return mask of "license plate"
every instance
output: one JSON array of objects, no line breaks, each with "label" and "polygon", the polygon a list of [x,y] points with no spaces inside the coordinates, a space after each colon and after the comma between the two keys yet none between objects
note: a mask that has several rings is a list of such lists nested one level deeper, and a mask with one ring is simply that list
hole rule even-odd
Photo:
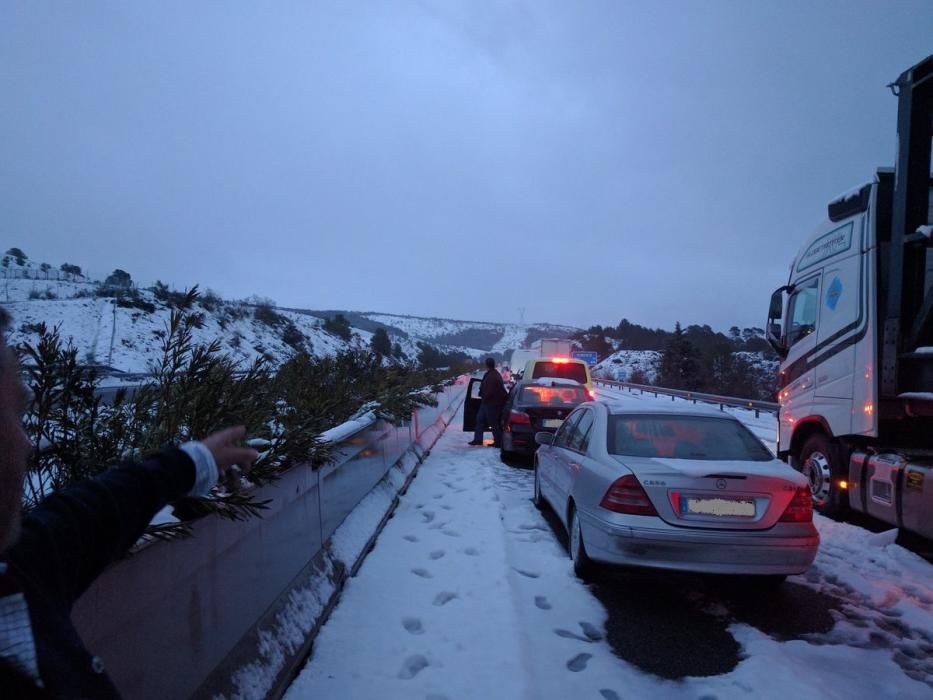
[{"label": "license plate", "polygon": [[703,515],[745,517],[755,517],[755,504],[753,500],[728,499],[724,498],[696,498],[688,497],[681,500],[681,513],[689,515]]},{"label": "license plate", "polygon": [[545,428],[558,428],[562,425],[563,421],[562,419],[543,419],[541,425]]}]

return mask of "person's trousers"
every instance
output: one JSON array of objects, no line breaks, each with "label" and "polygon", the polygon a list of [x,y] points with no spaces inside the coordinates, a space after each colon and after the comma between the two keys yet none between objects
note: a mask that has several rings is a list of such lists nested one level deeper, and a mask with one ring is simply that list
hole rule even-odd
[{"label": "person's trousers", "polygon": [[500,420],[502,404],[491,404],[482,402],[477,413],[475,424],[474,442],[482,442],[487,426],[491,426],[495,446],[501,446],[501,431]]}]

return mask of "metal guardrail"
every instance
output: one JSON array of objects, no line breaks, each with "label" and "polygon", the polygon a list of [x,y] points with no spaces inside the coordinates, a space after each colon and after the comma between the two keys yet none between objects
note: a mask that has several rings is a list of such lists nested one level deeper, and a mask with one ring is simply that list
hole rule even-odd
[{"label": "metal guardrail", "polygon": [[610,380],[594,378],[594,385],[602,385],[630,390],[630,392],[637,390],[642,394],[650,393],[656,396],[663,395],[689,400],[695,403],[699,401],[705,403],[718,404],[722,411],[726,406],[743,408],[755,411],[755,416],[759,417],[762,411],[777,415],[779,411],[779,403],[761,401],[675,389]]}]

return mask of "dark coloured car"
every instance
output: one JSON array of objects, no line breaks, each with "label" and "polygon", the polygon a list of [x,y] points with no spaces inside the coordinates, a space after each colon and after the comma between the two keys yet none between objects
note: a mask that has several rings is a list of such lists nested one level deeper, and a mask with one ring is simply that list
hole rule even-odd
[{"label": "dark coloured car", "polygon": [[503,459],[515,454],[533,455],[537,447],[535,432],[555,432],[575,407],[589,399],[585,386],[577,381],[548,377],[537,379],[520,381],[515,384],[503,409],[502,418],[502,455]]}]

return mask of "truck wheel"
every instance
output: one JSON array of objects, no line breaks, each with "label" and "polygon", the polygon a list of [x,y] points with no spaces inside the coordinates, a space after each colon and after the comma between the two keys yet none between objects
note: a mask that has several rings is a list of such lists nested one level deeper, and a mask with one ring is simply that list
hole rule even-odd
[{"label": "truck wheel", "polygon": [[825,435],[817,433],[811,436],[805,443],[800,455],[801,472],[808,479],[813,499],[814,507],[822,513],[829,516],[840,515],[848,509],[846,494],[838,487],[837,480],[845,476],[840,466],[835,464],[836,456],[829,439]]}]

